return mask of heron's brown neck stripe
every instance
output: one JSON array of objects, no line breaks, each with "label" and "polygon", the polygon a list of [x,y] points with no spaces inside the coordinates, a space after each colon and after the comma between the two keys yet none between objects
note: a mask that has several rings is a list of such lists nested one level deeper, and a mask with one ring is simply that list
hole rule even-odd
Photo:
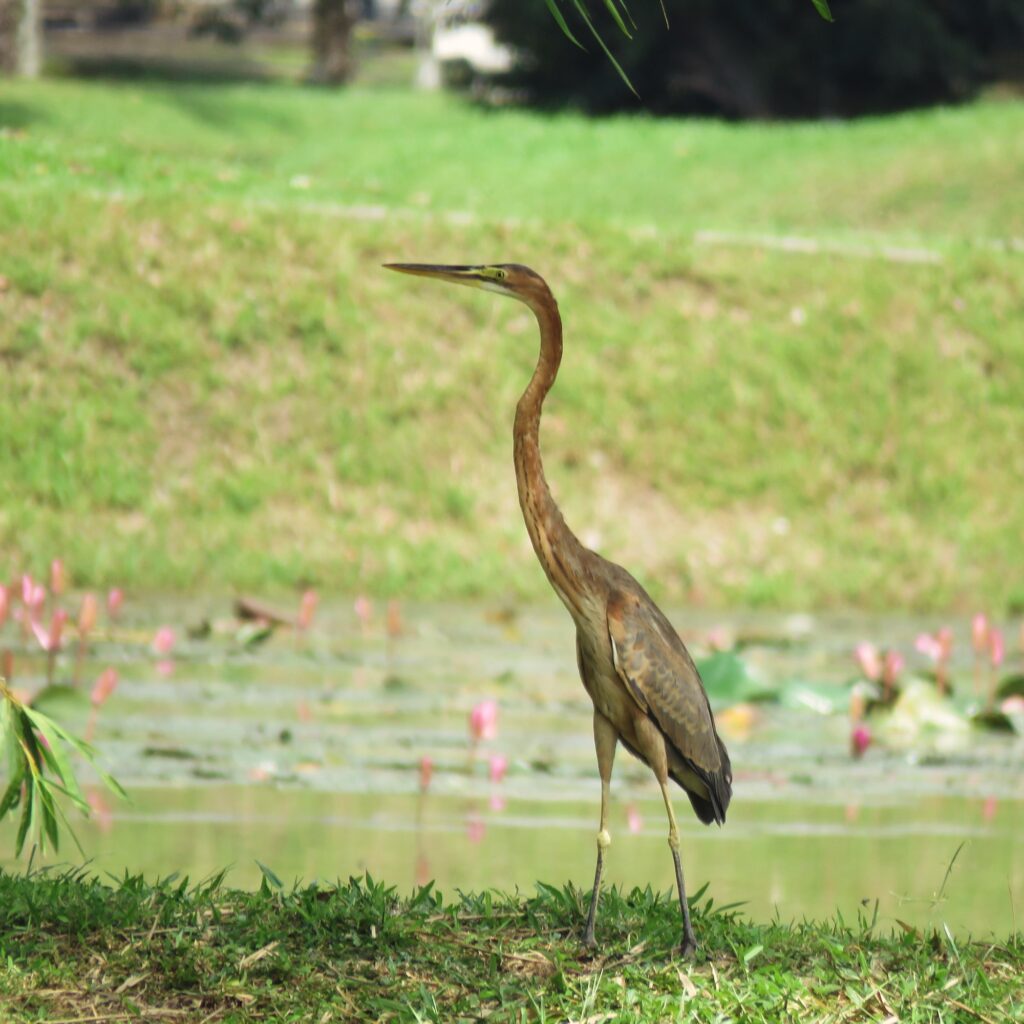
[{"label": "heron's brown neck stripe", "polygon": [[533,547],[550,581],[569,610],[582,614],[582,580],[580,558],[582,546],[566,524],[551,494],[544,474],[539,443],[539,425],[543,402],[556,377],[562,353],[561,322],[553,299],[550,306],[535,307],[541,333],[541,350],[534,373],[517,406],[514,430],[514,453],[520,504]]}]

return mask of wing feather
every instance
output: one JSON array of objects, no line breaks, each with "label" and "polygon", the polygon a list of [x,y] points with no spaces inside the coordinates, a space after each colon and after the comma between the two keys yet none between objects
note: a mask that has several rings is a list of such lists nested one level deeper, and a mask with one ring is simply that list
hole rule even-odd
[{"label": "wing feather", "polygon": [[654,720],[676,754],[706,784],[714,820],[722,821],[731,796],[731,768],[727,752],[717,734],[712,713],[696,666],[675,630],[653,602],[631,593],[617,593],[609,599],[607,618],[615,669],[638,706]]}]

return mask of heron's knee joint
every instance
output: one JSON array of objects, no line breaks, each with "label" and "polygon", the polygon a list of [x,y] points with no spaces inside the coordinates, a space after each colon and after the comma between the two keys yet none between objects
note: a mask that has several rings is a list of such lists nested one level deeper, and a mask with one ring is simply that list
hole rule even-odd
[{"label": "heron's knee joint", "polygon": [[609,833],[606,829],[602,829],[597,835],[597,845],[599,850],[603,850],[610,846],[611,842],[611,838]]}]

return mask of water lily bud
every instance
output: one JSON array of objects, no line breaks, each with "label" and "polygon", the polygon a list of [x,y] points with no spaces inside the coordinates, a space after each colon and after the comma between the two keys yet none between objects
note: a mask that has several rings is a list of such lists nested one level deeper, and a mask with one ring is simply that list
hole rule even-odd
[{"label": "water lily bud", "polygon": [[855,647],[854,655],[862,674],[871,681],[878,681],[882,673],[882,664],[877,650],[873,644],[866,642],[862,642]]},{"label": "water lily bud", "polygon": [[1005,654],[1004,638],[1001,630],[994,628],[990,630],[989,636],[990,654],[992,666],[997,669],[1002,665]]},{"label": "water lily bud", "polygon": [[419,784],[421,792],[426,792],[429,788],[433,773],[433,763],[429,755],[423,755],[419,764]]},{"label": "water lily bud", "polygon": [[504,778],[507,771],[508,762],[506,756],[499,754],[494,754],[489,760],[489,778],[492,783],[500,783]]},{"label": "water lily bud", "polygon": [[304,630],[308,629],[312,622],[316,609],[318,601],[318,595],[314,590],[308,589],[302,594],[297,622],[300,630]]},{"label": "water lily bud", "polygon": [[79,633],[84,636],[90,633],[96,625],[98,610],[98,603],[95,594],[88,593],[83,596],[78,622]]},{"label": "water lily bud", "polygon": [[169,626],[163,626],[158,629],[153,639],[152,646],[155,652],[162,655],[170,654],[175,645],[176,639],[174,632]]},{"label": "water lily bud", "polygon": [[91,703],[98,708],[109,698],[116,688],[118,680],[118,674],[114,668],[108,667],[99,676],[91,692]]},{"label": "water lily bud", "polygon": [[972,642],[975,652],[980,654],[985,652],[988,645],[989,624],[986,616],[982,613],[976,613],[972,620]]},{"label": "water lily bud", "polygon": [[851,734],[851,753],[853,757],[858,758],[862,757],[870,745],[872,740],[871,732],[866,724],[859,724],[853,730]]},{"label": "water lily bud", "polygon": [[498,705],[495,700],[491,699],[480,702],[470,712],[469,727],[471,738],[476,742],[493,739],[497,736]]},{"label": "water lily bud", "polygon": [[59,559],[55,559],[51,562],[50,573],[50,587],[52,592],[56,595],[62,594],[65,588],[66,580],[63,562]]}]

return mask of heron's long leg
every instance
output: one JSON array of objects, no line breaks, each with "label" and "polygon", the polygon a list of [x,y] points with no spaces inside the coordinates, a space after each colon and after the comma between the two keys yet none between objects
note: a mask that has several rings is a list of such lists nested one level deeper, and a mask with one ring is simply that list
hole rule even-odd
[{"label": "heron's long leg", "polygon": [[666,780],[658,779],[669,819],[669,833],[668,842],[673,856],[679,900],[684,927],[684,931],[681,952],[684,957],[692,956],[696,949],[696,942],[691,923],[685,889],[683,872],[679,852],[679,843],[678,830]]},{"label": "heron's long leg", "polygon": [[595,710],[594,719],[594,735],[601,785],[601,806],[600,823],[597,838],[597,856],[594,883],[584,936],[584,943],[591,947],[596,945],[594,930],[603,866],[604,850],[609,846],[611,841],[607,826],[610,783],[617,741],[617,733],[609,720]]}]

